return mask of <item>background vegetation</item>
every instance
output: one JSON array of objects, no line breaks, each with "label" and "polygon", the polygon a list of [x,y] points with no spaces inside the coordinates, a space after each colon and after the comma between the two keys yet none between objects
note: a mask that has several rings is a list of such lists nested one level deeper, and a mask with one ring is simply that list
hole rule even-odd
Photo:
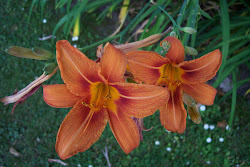
[{"label": "background vegetation", "polygon": [[[1,65],[0,86],[0,97],[12,94],[16,88],[20,90],[43,73],[44,61],[24,59],[8,55],[4,50],[10,46],[19,46],[30,48],[38,46],[55,52],[55,42],[61,39],[66,39],[78,47],[89,57],[95,59],[96,47],[85,47],[100,40],[104,40],[117,29],[121,7],[128,6],[128,14],[123,17],[125,21],[119,34],[108,39],[115,44],[142,39],[150,35],[163,32],[170,26],[175,26],[174,31],[179,34],[178,27],[192,27],[197,29],[197,33],[192,35],[185,33],[179,33],[182,44],[197,48],[200,56],[217,48],[223,52],[223,64],[217,76],[210,83],[219,90],[214,106],[206,107],[206,111],[201,111],[202,123],[198,125],[194,124],[189,118],[187,122],[187,130],[182,134],[169,133],[160,125],[159,112],[143,120],[147,127],[154,127],[150,132],[143,132],[144,139],[139,147],[127,155],[122,151],[112,134],[111,129],[107,126],[101,138],[87,151],[76,155],[64,161],[69,166],[108,166],[107,161],[102,151],[107,147],[109,159],[111,166],[249,166],[249,95],[243,96],[249,87],[249,66],[250,12],[249,3],[243,0],[221,1],[206,1],[190,0],[182,1],[160,0],[156,1],[158,6],[146,1],[131,1],[128,5],[124,5],[122,0],[79,1],[73,0],[68,1],[64,0],[48,1],[44,0],[22,1],[17,2],[8,0],[1,3],[0,8],[0,59]],[[16,108],[15,112],[11,116],[12,104],[5,106],[0,103],[0,166],[62,166],[62,164],[48,161],[48,159],[60,159],[54,149],[57,131],[69,109],[54,109],[44,103],[41,88],[39,91]],[[80,31],[79,40],[72,41],[73,28],[80,15]],[[59,72],[44,84],[62,83]],[[144,49],[162,53],[158,43],[153,46]],[[49,35],[57,36],[46,40],[38,40]],[[186,59],[196,58],[187,55]],[[55,59],[46,61],[52,63]],[[171,22],[172,17],[175,23]]]}]

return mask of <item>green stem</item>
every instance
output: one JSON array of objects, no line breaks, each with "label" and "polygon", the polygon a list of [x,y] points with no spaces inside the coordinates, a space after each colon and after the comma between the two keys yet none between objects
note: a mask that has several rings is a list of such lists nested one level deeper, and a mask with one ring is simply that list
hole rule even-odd
[{"label": "green stem", "polygon": [[121,35],[119,34],[116,35],[111,37],[109,37],[105,39],[92,44],[82,48],[79,48],[80,51],[84,51],[89,49],[93,47],[95,47],[103,43],[105,43],[119,37]]}]

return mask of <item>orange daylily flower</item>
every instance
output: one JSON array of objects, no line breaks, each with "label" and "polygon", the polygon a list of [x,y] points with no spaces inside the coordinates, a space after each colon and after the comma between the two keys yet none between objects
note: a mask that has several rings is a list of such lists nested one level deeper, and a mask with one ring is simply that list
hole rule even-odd
[{"label": "orange daylily flower", "polygon": [[161,123],[167,130],[180,133],[183,133],[186,127],[186,118],[187,114],[182,101],[182,94],[184,92],[191,96],[200,103],[207,105],[211,105],[214,103],[214,99],[217,92],[215,88],[205,83],[203,83],[213,78],[221,65],[222,55],[218,49],[211,52],[197,59],[189,61],[184,61],[185,56],[183,44],[177,38],[169,36],[167,37],[161,42],[161,46],[167,44],[171,45],[165,57],[163,57],[154,52],[144,51],[132,51],[127,54],[128,64],[132,73],[136,80],[148,84],[162,86],[168,88],[170,95],[169,100],[165,102],[165,104],[160,107],[160,117]]},{"label": "orange daylily flower", "polygon": [[45,85],[43,87],[44,99],[47,104],[51,106],[60,108],[73,107],[66,117],[61,125],[57,135],[56,146],[56,150],[61,159],[66,159],[79,152],[83,152],[99,139],[108,121],[112,131],[116,139],[123,150],[127,154],[139,145],[140,141],[139,133],[136,125],[131,116],[138,118],[145,117],[151,115],[169,98],[169,94],[164,88],[151,85],[142,85],[122,82],[127,63],[126,55],[121,51],[117,49],[109,43],[105,46],[103,55],[99,64],[94,61],[87,58],[84,54],[64,40],[57,42],[56,46],[57,56],[57,61],[61,72],[61,76],[65,84]]}]

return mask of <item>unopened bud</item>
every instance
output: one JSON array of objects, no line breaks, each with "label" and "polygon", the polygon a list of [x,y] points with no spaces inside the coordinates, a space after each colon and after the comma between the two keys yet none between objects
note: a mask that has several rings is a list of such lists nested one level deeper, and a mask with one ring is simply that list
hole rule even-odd
[{"label": "unopened bud", "polygon": [[52,62],[53,63],[45,63],[45,65],[43,69],[43,70],[45,73],[45,75],[49,75],[50,74],[54,71],[57,66],[57,64]]},{"label": "unopened bud", "polygon": [[196,102],[193,97],[185,93],[183,93],[182,98],[183,102],[189,107],[191,107],[195,105],[196,103]]},{"label": "unopened bud", "polygon": [[116,48],[121,50],[125,53],[127,53],[131,51],[138,50],[136,49],[152,45],[160,40],[162,36],[165,36],[172,28],[173,27],[169,27],[165,32],[159,34],[155,34],[148,37],[142,40],[130,43],[118,45],[115,45]]},{"label": "unopened bud", "polygon": [[46,60],[50,58],[51,57],[43,54],[38,54],[31,49],[17,46],[10,46],[9,48],[5,50],[8,54],[18,57],[31,59],[42,60]]},{"label": "unopened bud", "polygon": [[53,52],[47,50],[39,47],[33,47],[32,49],[33,53],[37,55],[37,56],[44,57],[48,59],[54,57],[55,55],[54,56]]},{"label": "unopened bud", "polygon": [[76,20],[73,31],[73,37],[78,37],[80,34],[80,15],[79,15]]},{"label": "unopened bud", "polygon": [[193,56],[197,56],[198,55],[198,51],[194,48],[187,46],[185,46],[184,49],[186,53]]},{"label": "unopened bud", "polygon": [[162,41],[161,43],[161,47],[163,47],[163,48],[166,52],[170,49],[171,45],[168,41]]},{"label": "unopened bud", "polygon": [[181,31],[185,32],[189,34],[193,34],[197,32],[194,28],[190,27],[184,27],[180,29],[182,30]]},{"label": "unopened bud", "polygon": [[188,114],[193,122],[197,124],[200,124],[201,120],[201,116],[199,112],[198,107],[195,105],[191,107],[187,106],[187,110]]},{"label": "unopened bud", "polygon": [[172,31],[171,33],[170,31],[170,36],[177,37],[176,33],[174,32],[176,31]]}]

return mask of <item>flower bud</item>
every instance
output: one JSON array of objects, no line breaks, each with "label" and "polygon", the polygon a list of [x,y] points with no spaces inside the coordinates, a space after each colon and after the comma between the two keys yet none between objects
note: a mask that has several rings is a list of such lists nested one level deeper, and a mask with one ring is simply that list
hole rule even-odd
[{"label": "flower bud", "polygon": [[199,112],[198,107],[195,105],[191,107],[187,106],[187,110],[188,114],[193,122],[197,124],[200,124],[201,120],[201,116]]},{"label": "flower bud", "polygon": [[45,65],[43,69],[43,70],[45,73],[45,75],[48,75],[52,73],[57,66],[57,64],[55,63],[45,63]]},{"label": "flower bud", "polygon": [[170,49],[171,45],[168,41],[162,41],[160,44],[161,48],[162,46],[163,48],[166,52]]},{"label": "flower bud", "polygon": [[130,43],[118,45],[115,45],[116,48],[121,50],[125,53],[127,53],[131,51],[138,50],[136,49],[144,47],[149,46],[157,42],[161,39],[161,37],[166,35],[172,28],[173,27],[169,27],[165,32],[159,34],[155,34],[148,37],[142,40]]},{"label": "flower bud", "polygon": [[80,34],[80,22],[79,24],[80,20],[80,15],[79,15],[76,20],[73,31],[73,37],[78,37]]},{"label": "flower bud", "polygon": [[33,47],[32,49],[33,53],[37,55],[38,56],[42,57],[46,57],[47,59],[51,58],[55,56],[53,53],[53,52],[47,50],[42,48],[37,47]]},{"label": "flower bud", "polygon": [[194,106],[196,103],[193,97],[183,92],[182,99],[185,104],[190,107]]},{"label": "flower bud", "polygon": [[[18,57],[31,59],[42,60],[46,60],[50,58],[51,54],[43,54],[42,53],[44,53],[45,49],[43,49],[43,51],[41,54],[41,48],[40,47],[38,51],[37,49],[39,48],[36,48],[35,52],[31,49],[26,48],[17,46],[10,46],[9,48],[5,50],[5,52],[11,55]],[[49,52],[48,50],[46,53]]]},{"label": "flower bud", "polygon": [[198,55],[198,51],[194,48],[187,46],[186,47],[185,45],[184,50],[187,54],[194,56],[197,56]]},{"label": "flower bud", "polygon": [[180,29],[182,30],[181,31],[185,32],[189,34],[193,34],[197,32],[194,28],[190,27],[184,27]]},{"label": "flower bud", "polygon": [[170,36],[177,37],[176,33],[174,32],[176,31],[172,31],[171,33],[170,31]]}]

